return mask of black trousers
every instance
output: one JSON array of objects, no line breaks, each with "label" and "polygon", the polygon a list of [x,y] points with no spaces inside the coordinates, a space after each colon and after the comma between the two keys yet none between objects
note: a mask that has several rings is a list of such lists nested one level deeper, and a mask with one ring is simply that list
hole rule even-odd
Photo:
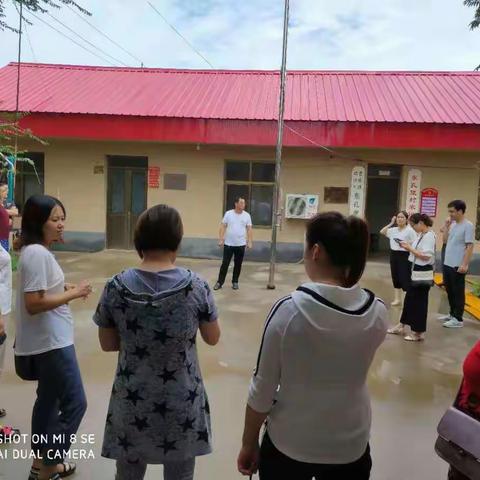
[{"label": "black trousers", "polygon": [[238,283],[240,275],[245,252],[245,246],[231,246],[225,245],[223,253],[223,261],[220,270],[218,279],[218,283],[222,285],[224,284],[230,263],[233,255],[234,259],[234,268],[233,272],[232,283]]},{"label": "black trousers", "polygon": [[[405,298],[400,322],[405,325],[409,325],[414,333],[423,333],[426,331],[428,311],[429,294],[430,288],[427,286],[417,287],[412,286],[410,281],[410,285],[407,290]],[[415,270],[422,271],[427,271],[433,268],[430,266],[420,266],[416,265]]]},{"label": "black trousers", "polygon": [[260,480],[312,480],[313,477],[316,480],[369,480],[372,464],[369,446],[361,458],[354,462],[349,464],[337,464],[333,465],[304,463],[292,459],[283,454],[275,447],[266,433],[263,439],[260,453],[259,472]]},{"label": "black trousers", "polygon": [[458,268],[455,268],[444,265],[443,268],[443,281],[447,292],[450,308],[450,315],[459,321],[463,321],[463,317],[465,305],[465,274],[458,273]]},{"label": "black trousers", "polygon": [[411,272],[411,264],[408,260],[409,252],[405,251],[397,251],[391,250],[390,255],[390,263],[391,273],[393,285],[395,289],[402,289],[403,291],[407,291],[410,282]]}]

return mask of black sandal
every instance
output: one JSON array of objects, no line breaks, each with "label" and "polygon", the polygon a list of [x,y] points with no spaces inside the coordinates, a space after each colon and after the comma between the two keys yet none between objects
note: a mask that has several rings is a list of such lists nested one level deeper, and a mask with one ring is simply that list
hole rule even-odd
[{"label": "black sandal", "polygon": [[64,462],[62,463],[63,469],[63,471],[58,473],[59,477],[60,478],[64,478],[68,477],[72,475],[76,472],[77,467],[75,463]]},{"label": "black sandal", "polygon": [[[63,472],[58,472],[53,476],[48,479],[50,480],[54,480],[68,477],[74,474],[76,470],[76,464],[74,463],[63,462],[62,464],[63,468]],[[33,466],[30,471],[30,476],[29,474],[28,480],[38,480],[40,472],[41,471]]]},{"label": "black sandal", "polygon": [[0,409],[0,418],[5,417],[7,413],[5,409],[1,408]]}]

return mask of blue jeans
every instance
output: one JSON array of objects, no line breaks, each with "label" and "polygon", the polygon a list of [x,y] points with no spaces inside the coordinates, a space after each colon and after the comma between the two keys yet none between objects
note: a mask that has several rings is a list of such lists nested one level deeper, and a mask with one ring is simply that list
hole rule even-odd
[{"label": "blue jeans", "polygon": [[[69,450],[71,445],[70,436],[76,433],[87,408],[87,403],[74,346],[72,345],[67,347],[31,356],[35,372],[38,379],[37,397],[32,414],[32,450],[42,455],[44,465],[55,465],[63,462],[63,452]],[[39,443],[33,443],[35,433],[42,439]]]}]

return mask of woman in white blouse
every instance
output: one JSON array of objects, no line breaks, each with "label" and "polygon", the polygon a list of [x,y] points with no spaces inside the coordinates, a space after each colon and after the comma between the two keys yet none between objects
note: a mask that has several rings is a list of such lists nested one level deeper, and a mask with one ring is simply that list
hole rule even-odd
[{"label": "woman in white blouse", "polygon": [[394,306],[400,306],[402,303],[402,291],[407,292],[410,277],[409,252],[400,245],[402,241],[412,244],[416,238],[416,233],[408,223],[409,214],[405,211],[400,211],[397,215],[392,218],[391,222],[379,232],[390,240],[390,262],[392,282],[395,290],[395,297],[391,305]]},{"label": "woman in white blouse", "polygon": [[[403,309],[400,321],[396,326],[387,332],[393,334],[402,335],[406,341],[418,342],[423,341],[426,330],[428,310],[429,293],[431,286],[427,285],[416,286],[411,282],[407,291]],[[434,233],[431,229],[433,223],[430,217],[425,214],[416,213],[411,216],[409,220],[411,225],[417,234],[417,239],[411,244],[404,242],[400,243],[402,247],[410,252],[409,258],[410,268],[416,271],[433,271],[433,267],[435,260],[436,239]],[[411,334],[405,335],[406,331],[406,326],[410,326],[411,330]]]},{"label": "woman in white blouse", "polygon": [[[242,446],[238,459],[238,469],[244,475],[253,475],[259,468],[260,480],[276,480],[280,479],[307,480],[314,478],[368,480],[372,463],[369,446],[371,419],[371,410],[366,378],[376,351],[385,338],[387,326],[387,312],[384,304],[371,292],[362,289],[358,284],[366,264],[369,234],[368,227],[363,220],[353,217],[346,218],[338,212],[324,212],[311,219],[307,225],[304,257],[306,274],[310,278],[293,293],[276,302],[266,321],[256,368],[250,386]],[[267,429],[259,448],[259,432],[266,419]]]}]

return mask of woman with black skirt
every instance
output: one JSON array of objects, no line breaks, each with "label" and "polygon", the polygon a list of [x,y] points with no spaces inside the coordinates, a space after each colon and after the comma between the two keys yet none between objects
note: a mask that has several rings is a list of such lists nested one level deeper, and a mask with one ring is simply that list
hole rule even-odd
[{"label": "woman with black skirt", "polygon": [[412,228],[408,223],[408,212],[402,211],[393,217],[391,223],[384,227],[380,233],[390,239],[390,263],[392,280],[395,291],[395,296],[394,301],[390,304],[393,306],[400,306],[402,302],[402,291],[406,292],[410,282],[410,265],[408,259],[410,253],[399,244],[403,241],[410,244],[414,242],[416,238],[416,234]]},{"label": "woman with black skirt", "polygon": [[[432,285],[414,285],[410,279],[410,284],[406,294],[402,313],[400,321],[396,326],[388,331],[388,333],[402,335],[406,341],[418,342],[423,341],[427,323],[429,292]],[[410,218],[410,223],[418,236],[412,245],[402,241],[401,246],[410,252],[409,258],[410,266],[410,272],[414,271],[433,271],[435,260],[436,239],[434,233],[431,229],[433,223],[429,216],[425,214],[415,213]],[[406,325],[411,327],[411,334],[405,336]]]}]

